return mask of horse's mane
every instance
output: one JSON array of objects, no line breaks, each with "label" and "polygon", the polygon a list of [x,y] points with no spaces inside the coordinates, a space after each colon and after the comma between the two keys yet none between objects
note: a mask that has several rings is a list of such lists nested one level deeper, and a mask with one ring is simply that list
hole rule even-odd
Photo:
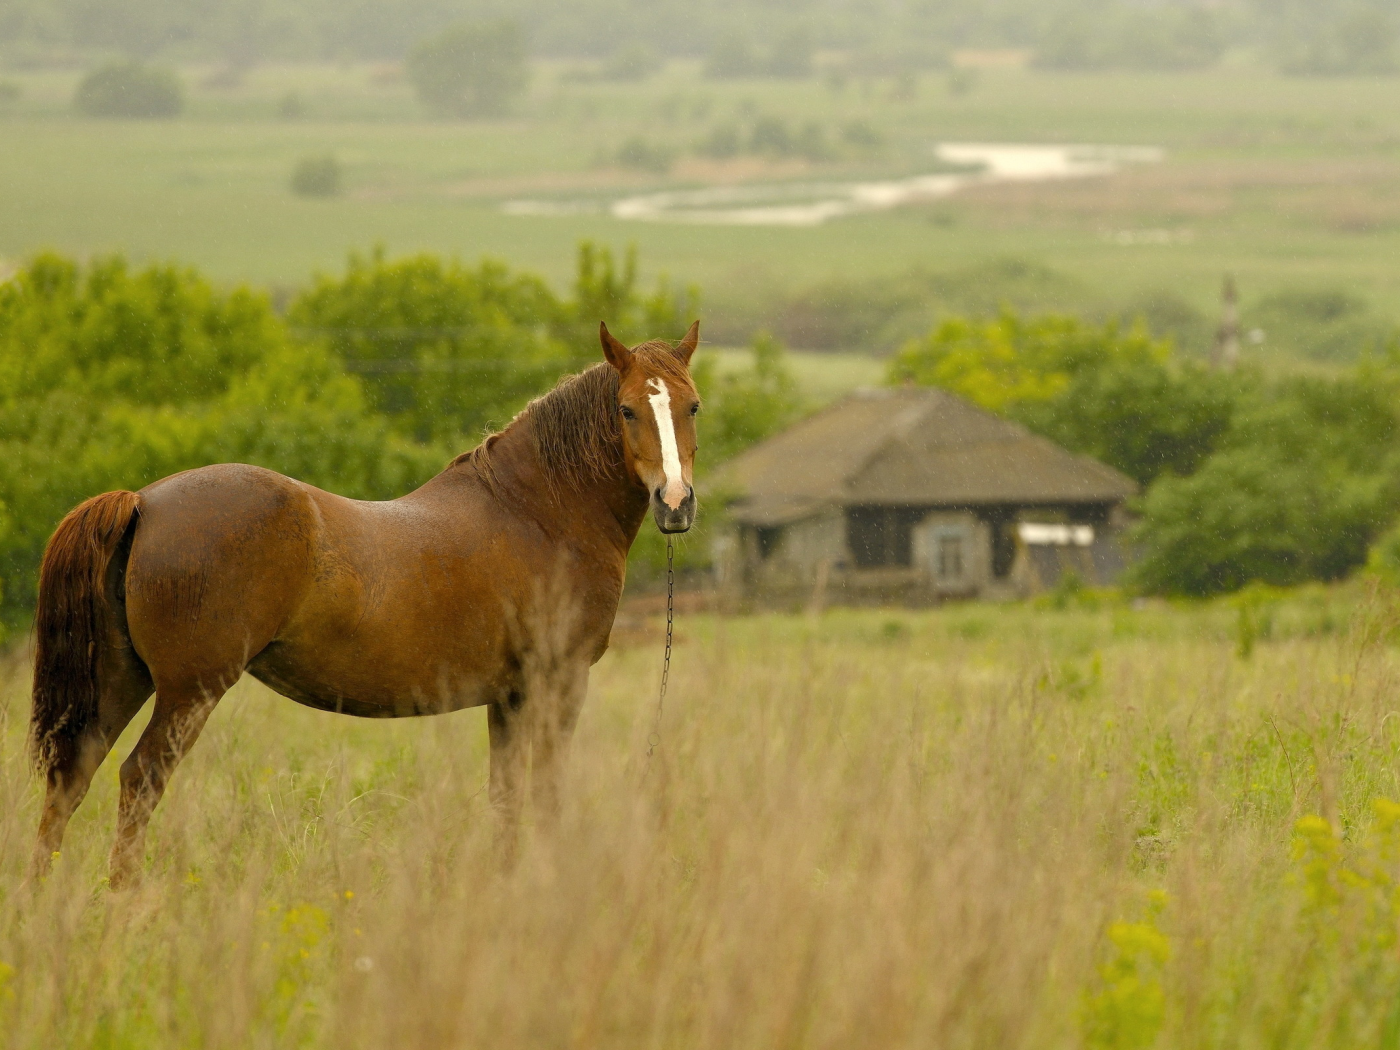
[{"label": "horse's mane", "polygon": [[[528,425],[541,468],[553,490],[580,488],[597,479],[618,475],[624,469],[618,405],[620,375],[609,363],[599,363],[577,374],[564,377],[553,390],[532,400],[501,432],[488,436],[477,448],[456,458],[454,465],[468,460],[487,484],[495,488],[496,480],[491,461],[493,445],[502,432]],[[633,348],[633,354],[641,359],[648,372],[681,382],[686,381],[686,368],[667,341],[653,340]]]}]

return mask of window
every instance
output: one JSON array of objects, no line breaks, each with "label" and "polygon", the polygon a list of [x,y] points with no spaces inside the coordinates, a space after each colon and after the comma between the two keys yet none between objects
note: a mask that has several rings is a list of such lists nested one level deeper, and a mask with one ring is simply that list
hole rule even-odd
[{"label": "window", "polygon": [[912,563],[912,537],[914,526],[928,512],[922,508],[885,506],[861,506],[847,508],[847,541],[857,568],[896,567],[909,567]]},{"label": "window", "polygon": [[782,538],[782,527],[757,527],[756,535],[758,555],[760,560],[767,560],[777,548]]},{"label": "window", "polygon": [[963,538],[961,535],[945,534],[938,537],[936,556],[936,571],[940,580],[951,582],[959,581],[963,578],[964,568]]}]

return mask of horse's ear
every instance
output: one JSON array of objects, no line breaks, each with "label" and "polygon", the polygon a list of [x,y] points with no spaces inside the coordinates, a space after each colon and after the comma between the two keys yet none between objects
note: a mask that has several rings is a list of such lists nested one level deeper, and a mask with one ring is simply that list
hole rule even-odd
[{"label": "horse's ear", "polygon": [[631,362],[632,355],[630,350],[609,332],[604,322],[600,322],[600,339],[606,360],[620,373],[625,373]]},{"label": "horse's ear", "polygon": [[697,348],[699,336],[699,323],[697,319],[690,327],[686,334],[674,349],[677,354],[688,365],[693,354]]}]

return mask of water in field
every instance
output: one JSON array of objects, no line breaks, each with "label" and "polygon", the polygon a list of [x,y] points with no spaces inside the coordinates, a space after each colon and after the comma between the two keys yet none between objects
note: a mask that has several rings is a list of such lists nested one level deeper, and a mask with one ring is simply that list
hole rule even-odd
[{"label": "water in field", "polygon": [[518,199],[505,202],[502,210],[511,215],[563,215],[602,213],[623,220],[742,226],[815,226],[836,218],[945,197],[976,184],[1092,177],[1113,174],[1124,164],[1159,161],[1164,151],[1156,147],[974,143],[942,143],[935,147],[934,155],[948,170],[889,180],[759,183],[646,193],[608,201]]}]

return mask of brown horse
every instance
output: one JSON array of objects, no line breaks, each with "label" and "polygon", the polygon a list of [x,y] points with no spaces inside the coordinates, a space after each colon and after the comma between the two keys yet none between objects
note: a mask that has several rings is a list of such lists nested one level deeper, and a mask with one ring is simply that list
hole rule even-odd
[{"label": "brown horse", "polygon": [[140,867],[146,826],[170,776],[220,699],[245,670],[284,696],[317,709],[365,717],[401,717],[488,706],[491,801],[510,836],[521,811],[526,754],[533,753],[533,796],[545,816],[557,807],[560,765],[585,695],[589,668],[605,651],[623,585],[627,554],[649,507],[663,533],[687,531],[697,510],[692,478],[698,398],[687,368],[698,339],[698,321],[677,346],[654,340],[630,350],[599,326],[606,359],[532,402],[506,427],[414,492],[386,503],[348,500],[265,469],[233,463],[186,471],[137,491],[108,492],[71,510],[49,541],[40,572],[31,735],[35,762],[48,784],[35,853],[36,872],[45,872],[99,764],[152,693],[157,697],[150,722],[122,767],[118,827],[109,867],[113,887],[132,881]]}]

